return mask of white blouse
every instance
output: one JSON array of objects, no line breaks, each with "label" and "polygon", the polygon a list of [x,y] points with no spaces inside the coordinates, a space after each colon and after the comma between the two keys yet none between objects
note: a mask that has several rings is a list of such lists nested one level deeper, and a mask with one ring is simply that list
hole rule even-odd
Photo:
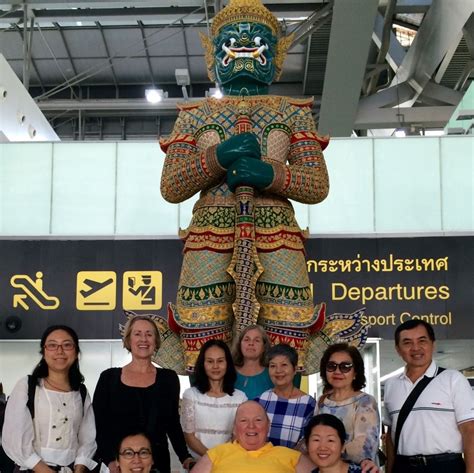
[{"label": "white blouse", "polygon": [[83,407],[80,391],[59,392],[46,389],[40,379],[40,386],[36,386],[35,403],[35,416],[33,420],[26,404],[28,397],[28,387],[27,376],[18,381],[9,398],[6,409],[2,437],[2,446],[9,457],[23,469],[32,469],[41,460],[50,465],[62,465],[79,464],[84,465],[89,469],[93,469],[96,465],[92,458],[96,450],[96,433],[94,416],[90,397],[88,393]]},{"label": "white blouse", "polygon": [[[231,397],[228,393],[222,397],[213,397],[206,394],[202,394],[195,386],[186,390],[183,394],[181,417],[182,428],[185,433],[193,433],[208,449],[227,442],[231,439],[235,414],[238,407],[241,403],[247,400],[246,395],[241,391],[236,389]],[[196,453],[192,452],[194,456],[200,456]]]}]

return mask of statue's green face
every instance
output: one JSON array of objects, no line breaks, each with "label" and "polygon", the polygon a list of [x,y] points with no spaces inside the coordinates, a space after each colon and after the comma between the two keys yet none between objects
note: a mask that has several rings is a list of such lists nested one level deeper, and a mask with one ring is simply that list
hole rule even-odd
[{"label": "statue's green face", "polygon": [[275,66],[274,62],[277,40],[268,27],[257,23],[235,23],[222,28],[214,40],[214,44],[216,52],[215,63],[216,78],[219,85],[226,86],[233,82],[255,82],[267,85],[271,84],[275,75]]}]

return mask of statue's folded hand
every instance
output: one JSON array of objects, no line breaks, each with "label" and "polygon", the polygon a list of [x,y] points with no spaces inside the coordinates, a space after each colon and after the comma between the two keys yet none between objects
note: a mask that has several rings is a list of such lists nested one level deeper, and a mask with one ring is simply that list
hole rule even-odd
[{"label": "statue's folded hand", "polygon": [[216,153],[218,162],[223,168],[228,169],[235,161],[244,156],[252,159],[259,160],[261,156],[260,145],[256,136],[252,133],[243,133],[231,137],[219,144],[216,148]]},{"label": "statue's folded hand", "polygon": [[254,187],[260,190],[264,189],[272,183],[274,176],[274,171],[272,165],[262,161],[245,156],[243,156],[230,165],[227,171],[227,184],[232,191],[235,191],[236,187],[240,185],[246,185]]}]

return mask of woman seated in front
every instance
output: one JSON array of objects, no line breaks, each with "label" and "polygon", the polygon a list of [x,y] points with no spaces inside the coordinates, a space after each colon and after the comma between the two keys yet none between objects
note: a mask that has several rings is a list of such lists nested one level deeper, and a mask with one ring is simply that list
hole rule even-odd
[{"label": "woman seated in front", "polygon": [[257,473],[310,473],[314,467],[307,457],[295,450],[280,446],[273,446],[267,439],[270,424],[267,414],[261,405],[254,401],[246,401],[239,406],[236,413],[233,432],[234,436],[234,441],[217,446],[208,450],[206,454],[201,458],[193,469],[191,473],[227,473],[234,472]]},{"label": "woman seated in front", "polygon": [[131,431],[124,436],[118,443],[115,457],[116,461],[116,465],[120,473],[149,473],[153,465],[152,447],[150,437],[145,433],[139,430],[135,431]]},{"label": "woman seated in front", "polygon": [[306,426],[304,430],[304,436],[308,454],[311,460],[317,467],[311,473],[362,473],[361,467],[353,463],[347,463],[342,459],[342,455],[346,438],[346,433],[343,422],[331,414],[320,414],[312,418]]}]

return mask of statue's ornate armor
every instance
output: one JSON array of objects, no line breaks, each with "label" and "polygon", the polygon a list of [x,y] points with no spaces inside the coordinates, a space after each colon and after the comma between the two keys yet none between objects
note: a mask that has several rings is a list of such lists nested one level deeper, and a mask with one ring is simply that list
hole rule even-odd
[{"label": "statue's ornate armor", "polygon": [[161,192],[165,199],[174,203],[183,202],[201,190],[200,199],[195,203],[191,225],[180,233],[185,245],[176,305],[170,305],[169,316],[170,326],[181,335],[185,350],[185,363],[188,368],[193,367],[201,346],[209,338],[221,338],[229,342],[232,336],[233,316],[232,304],[235,297],[235,283],[227,271],[233,254],[235,223],[235,196],[225,182],[226,170],[220,166],[216,156],[216,146],[234,134],[239,116],[238,104],[245,100],[252,128],[260,143],[262,160],[272,165],[275,172],[272,183],[261,192],[255,191],[254,205],[255,241],[259,261],[264,270],[257,282],[255,293],[260,305],[258,321],[267,331],[274,342],[290,342],[299,351],[299,367],[304,366],[304,356],[308,335],[322,324],[324,315],[314,307],[306,267],[303,243],[307,234],[298,227],[289,198],[307,204],[319,203],[327,196],[329,188],[327,172],[322,152],[329,141],[317,134],[311,111],[312,101],[264,95],[243,97],[227,96],[221,99],[209,98],[200,102],[182,105],[172,134],[159,142],[166,156],[161,183]]}]

